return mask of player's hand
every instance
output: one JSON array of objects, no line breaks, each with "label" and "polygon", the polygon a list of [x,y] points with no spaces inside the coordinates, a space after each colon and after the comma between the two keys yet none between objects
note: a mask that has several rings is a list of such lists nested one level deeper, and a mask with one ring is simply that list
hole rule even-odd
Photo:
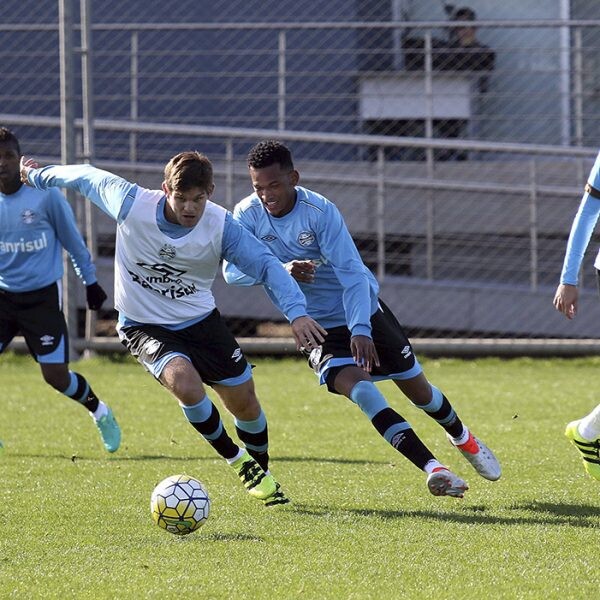
[{"label": "player's hand", "polygon": [[296,281],[304,283],[312,283],[314,280],[316,267],[313,261],[309,260],[294,260],[285,264],[284,266],[288,272]]},{"label": "player's hand", "polygon": [[97,282],[86,286],[86,296],[88,308],[93,311],[99,311],[102,305],[107,298],[107,294],[106,294],[101,286]]},{"label": "player's hand", "polygon": [[380,363],[375,345],[371,338],[363,335],[357,335],[351,337],[351,350],[354,361],[358,366],[367,372],[370,373],[375,366],[379,367]]},{"label": "player's hand", "polygon": [[577,315],[578,301],[578,296],[579,294],[577,286],[566,284],[560,284],[557,288],[553,302],[555,308],[569,319],[573,319]]},{"label": "player's hand", "polygon": [[322,344],[327,334],[326,330],[313,319],[307,315],[296,319],[291,324],[292,331],[296,342],[297,351],[303,349],[310,351]]},{"label": "player's hand", "polygon": [[26,159],[23,155],[20,160],[20,178],[21,182],[27,185],[31,185],[28,180],[28,174],[31,169],[39,168],[39,164],[35,160],[31,158]]}]

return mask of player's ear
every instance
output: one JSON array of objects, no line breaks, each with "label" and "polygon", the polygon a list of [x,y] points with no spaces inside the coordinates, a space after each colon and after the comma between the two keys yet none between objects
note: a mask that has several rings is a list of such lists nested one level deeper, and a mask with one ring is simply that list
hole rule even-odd
[{"label": "player's ear", "polygon": [[214,192],[216,187],[214,183],[212,183],[207,190],[207,194],[209,198]]},{"label": "player's ear", "polygon": [[163,191],[167,196],[171,193],[166,181],[163,181],[161,186]]},{"label": "player's ear", "polygon": [[290,172],[290,183],[295,187],[298,183],[300,178],[298,170],[294,170]]}]

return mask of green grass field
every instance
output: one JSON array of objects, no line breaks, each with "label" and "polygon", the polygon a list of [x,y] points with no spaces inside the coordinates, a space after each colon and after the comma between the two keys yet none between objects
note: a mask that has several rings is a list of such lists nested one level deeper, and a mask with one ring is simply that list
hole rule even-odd
[{"label": "green grass field", "polygon": [[[566,423],[587,413],[598,401],[600,359],[549,360],[423,360],[428,378],[446,393],[465,422],[496,452],[505,472],[496,484],[480,478],[448,443],[440,427],[406,401],[391,383],[380,387],[440,460],[467,479],[471,488],[463,499],[431,497],[425,486],[425,476],[385,443],[353,404],[318,387],[311,371],[301,360],[254,360],[257,389],[270,423],[272,469],[293,501],[289,506],[268,509],[245,493],[233,472],[188,425],[175,401],[131,359],[95,359],[71,365],[87,376],[96,392],[112,406],[123,428],[123,446],[114,456],[104,452],[93,423],[85,410],[51,390],[42,381],[37,365],[28,357],[0,357],[0,435],[5,447],[0,459],[0,598],[149,598],[256,599],[541,598],[596,598],[600,581],[597,553],[600,518],[600,484],[585,476],[579,458],[562,434]],[[205,482],[213,504],[207,525],[190,536],[176,537],[154,526],[149,515],[149,497],[156,482],[177,472],[193,475]]]}]

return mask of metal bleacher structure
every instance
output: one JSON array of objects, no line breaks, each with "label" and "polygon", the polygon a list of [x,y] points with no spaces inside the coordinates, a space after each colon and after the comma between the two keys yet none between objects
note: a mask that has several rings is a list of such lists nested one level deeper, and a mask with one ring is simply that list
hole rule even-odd
[{"label": "metal bleacher structure", "polygon": [[[407,20],[405,14],[389,13],[397,18],[377,21],[378,13],[297,22],[193,19],[165,22],[91,17],[87,0],[72,12],[67,0],[37,23],[2,22],[0,33],[20,49],[14,67],[33,51],[22,45],[26,36],[36,42],[38,68],[18,71],[5,59],[6,74],[0,122],[18,132],[24,151],[45,163],[90,161],[150,188],[161,184],[163,165],[174,152],[192,147],[205,151],[214,163],[217,189],[214,200],[230,208],[251,191],[243,156],[252,143],[264,138],[280,138],[293,149],[302,184],[320,192],[338,205],[364,259],[380,280],[381,295],[404,324],[418,352],[443,355],[589,355],[600,349],[600,310],[591,258],[583,266],[580,314],[570,323],[552,307],[568,233],[588,173],[597,153],[598,125],[594,117],[596,98],[585,89],[599,74],[590,75],[588,57],[596,52],[592,40],[600,21],[578,20],[559,12],[550,19],[508,20],[501,14],[477,20],[479,34],[495,51],[496,63],[484,93],[475,85],[481,72],[437,72],[433,63],[437,40],[451,25],[431,4],[431,19]],[[281,317],[261,289],[228,287],[218,276],[214,288],[218,306],[248,353],[283,353],[295,351]],[[111,296],[114,222],[87,203],[70,198],[98,265],[100,283]],[[108,302],[99,320],[88,315],[85,329],[71,341],[77,350],[122,351],[120,343],[103,325],[115,317]],[[407,71],[397,39],[409,31],[420,39],[424,65],[414,72]],[[67,281],[71,330],[78,331],[77,316],[84,312],[84,291],[71,275]],[[367,130],[374,120],[381,124],[413,122],[424,127],[418,135],[396,135],[397,129]],[[463,135],[447,138],[436,134],[436,125],[445,118],[467,122]],[[211,38],[192,57],[178,53],[177,47],[190,48],[203,38]],[[25,75],[50,91],[25,92]],[[219,36],[233,36],[216,48],[206,49]],[[480,15],[491,3],[472,1]],[[241,37],[240,48],[227,50],[227,44]],[[347,3],[332,2],[343,16]],[[301,2],[309,14],[317,3]],[[318,40],[320,53],[308,56]],[[195,100],[201,107],[195,112],[189,106]],[[160,77],[171,81],[161,89]]]}]

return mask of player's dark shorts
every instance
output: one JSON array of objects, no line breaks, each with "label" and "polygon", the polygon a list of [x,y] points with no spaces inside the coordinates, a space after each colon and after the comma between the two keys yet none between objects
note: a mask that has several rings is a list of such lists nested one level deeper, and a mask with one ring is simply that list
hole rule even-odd
[{"label": "player's dark shorts", "polygon": [[235,338],[222,320],[219,311],[215,308],[211,314],[201,321],[184,329],[173,330],[157,325],[145,325],[122,327],[119,332],[121,341],[134,357],[152,374],[158,379],[162,370],[169,360],[178,355],[187,357],[196,369],[204,383],[211,385],[218,383],[224,385],[237,385],[243,383],[251,378],[251,370]]},{"label": "player's dark shorts", "polygon": [[[422,369],[414,353],[410,342],[396,318],[383,301],[379,300],[379,309],[371,316],[372,336],[380,361],[380,366],[372,369],[371,376],[374,381],[389,379],[409,379],[421,373]],[[350,332],[346,326],[342,326],[327,329],[328,334],[323,345],[310,352],[309,363],[319,377],[320,383],[326,383],[330,392],[337,393],[333,386],[335,378],[341,369],[349,365],[355,365],[351,352],[350,344],[351,338]]]},{"label": "player's dark shorts", "polygon": [[20,332],[23,336],[31,354],[38,362],[59,364],[69,362],[69,355],[67,327],[61,306],[59,284],[56,282],[41,289],[25,292],[18,292],[0,291],[0,353],[4,350],[16,335]]}]

